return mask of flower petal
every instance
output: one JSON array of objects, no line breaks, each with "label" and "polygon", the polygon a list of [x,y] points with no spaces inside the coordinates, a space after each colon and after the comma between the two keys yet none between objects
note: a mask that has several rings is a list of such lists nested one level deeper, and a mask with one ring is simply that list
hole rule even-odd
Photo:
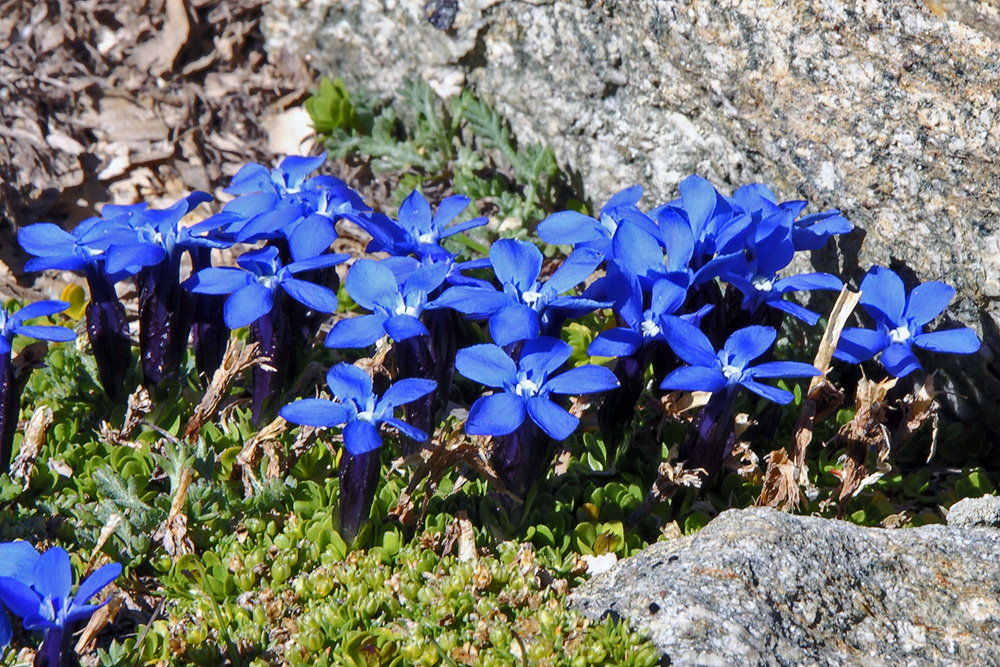
[{"label": "flower petal", "polygon": [[58,326],[25,325],[17,328],[16,334],[40,340],[44,340],[58,342],[68,342],[76,339],[76,332],[69,328]]},{"label": "flower petal", "polygon": [[521,370],[527,371],[531,370],[546,376],[556,371],[566,363],[572,354],[572,347],[567,343],[559,339],[551,337],[540,337],[526,340],[521,351],[518,364]]},{"label": "flower petal", "polygon": [[527,410],[532,419],[544,432],[557,441],[564,440],[574,432],[579,424],[579,419],[558,405],[546,398],[537,396],[530,399],[527,403]]},{"label": "flower petal", "polygon": [[538,313],[527,306],[520,304],[513,304],[501,310],[491,317],[489,321],[490,334],[496,344],[505,346],[521,340],[531,339],[539,335],[540,322]]},{"label": "flower petal", "polygon": [[375,310],[376,304],[388,309],[394,308],[399,292],[398,284],[391,270],[372,260],[364,259],[359,259],[352,266],[348,272],[345,281],[345,289],[354,301],[368,310]]},{"label": "flower petal", "polygon": [[18,328],[22,322],[41,317],[48,316],[63,312],[71,305],[65,301],[41,301],[25,306],[11,315],[7,321],[7,328],[10,329]]},{"label": "flower petal", "polygon": [[485,217],[480,217],[463,222],[458,223],[444,230],[440,235],[442,239],[450,237],[457,234],[463,233],[471,229],[477,228],[487,224],[489,220]]},{"label": "flower petal", "polygon": [[588,248],[581,248],[574,251],[559,267],[545,283],[544,289],[558,295],[571,289],[591,276],[596,268],[603,260],[603,254]]},{"label": "flower petal", "polygon": [[955,292],[954,288],[942,282],[928,282],[916,286],[907,297],[904,315],[907,322],[911,322],[919,327],[929,323],[944,311],[954,296]]},{"label": "flower petal", "polygon": [[65,600],[69,597],[73,581],[72,571],[69,554],[60,547],[53,547],[41,554],[34,568],[32,588],[42,598],[49,597],[53,599]]},{"label": "flower petal", "polygon": [[914,337],[913,344],[924,349],[935,352],[963,354],[972,354],[979,350],[981,343],[975,331],[970,328],[959,328],[920,334]]},{"label": "flower petal", "polygon": [[537,235],[546,243],[558,245],[572,245],[601,238],[604,236],[602,227],[596,219],[575,211],[569,210],[554,213],[537,225]]},{"label": "flower petal", "polygon": [[254,281],[253,275],[244,270],[231,267],[209,267],[201,270],[182,284],[184,288],[196,293],[207,294],[230,294],[249,284]]},{"label": "flower petal", "polygon": [[850,327],[843,330],[833,357],[851,363],[859,363],[871,359],[889,345],[886,335],[880,331]]},{"label": "flower petal", "polygon": [[896,377],[902,377],[922,368],[909,345],[903,344],[891,344],[882,353],[880,360],[884,368],[892,375]]},{"label": "flower petal", "polygon": [[773,290],[783,293],[794,291],[803,291],[822,290],[839,291],[843,288],[843,284],[837,277],[827,273],[817,272],[818,273],[801,274],[781,279],[775,282],[773,286]]},{"label": "flower petal", "polygon": [[471,435],[492,435],[496,436],[509,434],[515,430],[523,423],[525,415],[525,407],[524,400],[515,394],[503,392],[477,399],[470,408],[465,428],[465,432]]},{"label": "flower petal", "polygon": [[340,400],[352,400],[363,405],[373,396],[373,386],[371,376],[360,368],[351,364],[341,362],[331,368],[327,375],[327,383],[332,393]]},{"label": "flower petal", "polygon": [[611,370],[602,366],[586,364],[569,370],[549,380],[543,385],[543,389],[556,394],[564,394],[579,395],[607,391],[619,387],[619,382]]},{"label": "flower petal", "polygon": [[725,376],[720,370],[699,366],[687,366],[676,369],[667,375],[661,383],[659,388],[667,390],[700,391],[715,393],[724,389],[728,383]]},{"label": "flower petal", "polygon": [[780,296],[766,300],[767,305],[781,311],[789,314],[804,322],[810,326],[814,326],[819,321],[820,317],[818,313],[811,311],[796,303],[782,299]]},{"label": "flower petal", "polygon": [[290,423],[310,426],[327,428],[344,424],[350,416],[350,412],[345,406],[328,400],[315,398],[297,400],[282,407],[280,411],[280,416]]},{"label": "flower petal", "polygon": [[478,287],[461,285],[446,289],[439,298],[432,303],[435,308],[447,307],[469,316],[474,319],[480,319],[489,317],[511,304],[511,297],[490,287]]},{"label": "flower petal", "polygon": [[739,384],[754,393],[776,403],[784,405],[789,403],[794,399],[794,395],[790,392],[785,390],[748,379],[745,379]]},{"label": "flower petal", "polygon": [[514,361],[497,345],[489,344],[479,344],[458,351],[455,362],[455,368],[462,375],[481,384],[491,387],[502,387],[506,383],[515,384],[517,367]]},{"label": "flower petal", "polygon": [[427,440],[429,436],[423,431],[401,420],[391,417],[386,417],[383,422],[395,428],[409,438],[417,442],[423,442]]},{"label": "flower petal", "polygon": [[401,204],[398,211],[398,222],[403,228],[418,235],[431,231],[432,214],[430,205],[418,190],[413,190],[404,200]]},{"label": "flower petal", "polygon": [[38,595],[26,584],[11,577],[0,577],[0,602],[17,616],[23,619],[38,613],[41,602]]},{"label": "flower petal", "polygon": [[351,455],[356,456],[373,451],[381,447],[383,443],[376,427],[370,423],[363,421],[350,421],[345,426],[343,432],[343,438],[345,447]]},{"label": "flower petal", "polygon": [[870,269],[860,286],[861,292],[860,303],[870,315],[880,323],[891,324],[890,329],[902,324],[902,317],[906,303],[905,289],[903,282],[899,276],[889,269],[879,266],[875,266]]},{"label": "flower petal", "polygon": [[490,258],[495,274],[502,284],[514,285],[521,292],[531,289],[538,278],[542,263],[542,255],[539,249],[531,243],[510,239],[502,239],[494,242],[490,249]]},{"label": "flower petal", "polygon": [[674,316],[663,316],[660,321],[660,325],[663,330],[664,336],[670,346],[681,359],[691,365],[713,368],[719,363],[716,351],[706,336],[695,326]]},{"label": "flower petal", "polygon": [[432,392],[436,389],[437,383],[432,380],[417,378],[407,378],[398,381],[387,389],[379,402],[379,409],[384,405],[395,407],[407,404]]},{"label": "flower petal", "polygon": [[641,345],[643,341],[642,335],[630,329],[620,327],[603,331],[591,342],[586,353],[591,356],[616,357],[627,356],[634,353]]},{"label": "flower petal", "polygon": [[385,332],[395,341],[402,341],[416,336],[425,335],[429,335],[429,332],[424,324],[416,317],[409,315],[396,315],[385,320],[384,325]]},{"label": "flower petal", "polygon": [[753,378],[790,378],[818,376],[822,373],[812,365],[804,362],[776,361],[772,362],[768,362],[746,369],[746,373]]},{"label": "flower petal", "polygon": [[226,301],[224,307],[224,320],[227,326],[232,329],[247,326],[256,320],[270,312],[273,306],[273,294],[271,290],[257,281],[253,281],[233,293]]},{"label": "flower petal", "polygon": [[11,577],[18,580],[27,585],[31,585],[34,568],[40,556],[36,549],[29,543],[25,541],[0,543],[0,577]]},{"label": "flower petal", "polygon": [[457,216],[469,206],[471,200],[468,196],[462,195],[452,195],[441,201],[435,214],[432,223],[433,228],[440,231]]},{"label": "flower petal", "polygon": [[283,290],[297,301],[316,311],[327,313],[337,312],[338,304],[337,294],[328,288],[306,281],[293,278],[286,278],[280,283]]},{"label": "flower petal", "polygon": [[773,346],[777,336],[776,330],[770,327],[756,325],[737,330],[731,334],[722,348],[731,355],[731,364],[742,368],[747,366],[749,362],[761,356]]},{"label": "flower petal", "polygon": [[372,314],[338,320],[329,331],[324,343],[325,347],[336,349],[351,348],[363,348],[373,344],[386,333],[384,324],[389,318],[380,314]]},{"label": "flower petal", "polygon": [[284,230],[286,236],[293,261],[299,261],[318,256],[327,250],[338,237],[333,224],[326,216],[314,214],[305,218],[297,224],[291,225]]},{"label": "flower petal", "polygon": [[120,576],[123,567],[117,563],[109,563],[104,565],[93,573],[83,581],[72,601],[72,607],[78,607],[84,605],[104,588]]}]

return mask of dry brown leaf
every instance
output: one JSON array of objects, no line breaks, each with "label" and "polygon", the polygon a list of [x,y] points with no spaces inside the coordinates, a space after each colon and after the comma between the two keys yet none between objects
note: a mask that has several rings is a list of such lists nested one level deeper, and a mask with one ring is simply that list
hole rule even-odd
[{"label": "dry brown leaf", "polygon": [[[267,454],[270,458],[267,471],[268,475],[280,468],[280,464],[276,460],[276,449],[274,445],[278,440],[289,428],[288,422],[281,417],[277,418],[259,430],[250,438],[246,442],[234,461],[234,472],[238,469],[241,473],[246,497],[251,497],[263,487],[253,471],[263,455]],[[308,427],[303,427],[303,432],[307,431],[311,436],[316,430]]]},{"label": "dry brown leaf", "polygon": [[110,596],[107,602],[92,615],[82,632],[74,649],[79,656],[94,650],[97,637],[105,627],[113,623],[123,605],[121,598],[118,594],[118,588],[113,584],[109,586]]},{"label": "dry brown leaf", "polygon": [[190,24],[185,0],[166,0],[166,19],[161,31],[155,39],[134,49],[132,55],[134,61],[139,68],[148,71],[155,76],[160,76],[172,68],[181,50],[188,41],[190,34]]},{"label": "dry brown leaf", "polygon": [[153,539],[161,543],[168,554],[175,559],[186,554],[194,553],[193,543],[187,536],[187,516],[183,511],[189,487],[195,477],[192,468],[184,467],[166,519],[153,535]]},{"label": "dry brown leaf", "polygon": [[458,544],[457,557],[460,562],[474,562],[478,560],[478,553],[475,542],[475,535],[472,522],[469,519],[467,514],[464,510],[456,512],[456,523],[458,530]]},{"label": "dry brown leaf", "polygon": [[[888,378],[876,383],[863,376],[858,385],[856,395],[856,412],[853,419],[842,427],[838,435],[848,446],[843,468],[837,475],[840,479],[838,498],[842,510],[849,499],[853,497],[865,486],[872,483],[888,471],[888,462],[890,442],[886,428],[885,402],[888,393],[897,383],[897,378]],[[869,476],[870,451],[876,451],[876,471]]]},{"label": "dry brown leaf", "polygon": [[26,491],[30,481],[30,475],[38,455],[45,442],[46,433],[53,420],[53,411],[47,407],[35,409],[24,431],[24,436],[18,454],[12,463],[10,472],[12,479],[20,479]]},{"label": "dry brown leaf", "polygon": [[234,379],[248,369],[256,365],[263,365],[270,361],[268,357],[261,356],[258,343],[246,345],[234,338],[230,338],[221,365],[214,373],[211,384],[184,429],[184,437],[190,441],[196,439],[201,427],[215,416],[221,403]]},{"label": "dry brown leaf", "polygon": [[705,472],[702,468],[698,468],[689,470],[685,469],[683,462],[673,465],[665,461],[659,465],[657,478],[641,504],[627,519],[626,523],[630,526],[636,526],[658,504],[672,497],[680,487],[701,488]]},{"label": "dry brown leaf", "polygon": [[768,463],[761,494],[757,500],[756,505],[777,508],[787,512],[797,509],[803,505],[805,500],[799,486],[798,471],[794,463],[788,456],[785,448],[778,448],[766,456]]},{"label": "dry brown leaf", "polygon": [[908,394],[900,402],[903,418],[892,435],[891,442],[891,449],[893,454],[897,453],[913,436],[924,424],[931,421],[933,430],[931,448],[927,460],[928,464],[936,452],[938,412],[939,403],[935,400],[938,393],[934,388],[935,373],[931,373],[914,394]]}]

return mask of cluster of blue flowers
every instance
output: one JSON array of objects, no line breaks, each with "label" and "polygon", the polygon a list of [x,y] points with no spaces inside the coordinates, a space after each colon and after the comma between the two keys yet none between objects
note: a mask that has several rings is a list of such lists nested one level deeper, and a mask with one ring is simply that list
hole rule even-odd
[{"label": "cluster of blue flowers", "polygon": [[[396,220],[373,210],[343,182],[328,176],[311,176],[326,157],[287,157],[276,169],[248,164],[235,175],[227,192],[235,196],[222,211],[194,225],[181,226],[182,218],[211,197],[196,192],[166,209],[110,206],[69,233],[49,224],[30,225],[18,234],[23,247],[36,257],[27,268],[85,270],[91,290],[86,326],[107,394],[119,398],[128,369],[129,329],[113,285],[131,276],[140,292],[140,349],[144,381],[153,386],[177,371],[187,341],[192,339],[199,370],[208,375],[218,366],[230,329],[245,326],[272,363],[254,370],[252,389],[254,422],[274,413],[295,360],[293,350],[308,346],[328,314],[337,311],[339,282],[335,267],[350,257],[331,252],[338,220],[350,220],[372,236],[367,252],[383,254],[383,259],[356,259],[346,274],[345,291],[367,313],[336,320],[325,339],[327,348],[368,350],[380,340],[392,344],[395,385],[382,387],[365,372],[343,362],[331,369],[327,379],[332,400],[309,398],[286,404],[279,413],[290,422],[318,427],[342,427],[346,452],[340,467],[343,493],[356,494],[342,505],[341,526],[358,527],[374,498],[382,426],[402,432],[404,454],[434,431],[448,403],[454,371],[488,389],[469,408],[466,433],[494,437],[492,465],[509,490],[521,495],[547,465],[551,443],[572,435],[579,422],[559,396],[605,393],[598,418],[607,443],[616,443],[631,420],[651,366],[659,390],[702,390],[713,394],[682,443],[681,459],[712,474],[720,468],[734,440],[732,412],[742,389],[783,404],[793,395],[764,381],[818,375],[809,364],[772,360],[772,350],[785,315],[815,326],[820,316],[787,297],[790,293],[843,288],[839,278],[825,273],[781,276],[797,252],[815,249],[853,227],[836,209],[802,216],[806,201],[779,202],[764,185],[745,185],[728,198],[698,175],[681,181],[679,198],[648,210],[640,209],[641,187],[618,192],[594,218],[574,211],[556,212],[537,226],[543,242],[574,249],[550,274],[536,245],[520,240],[496,240],[485,257],[465,261],[441,244],[446,238],[486,224],[485,218],[458,220],[472,202],[465,196],[446,197],[435,210],[417,190],[404,199]],[[938,352],[974,353],[980,342],[968,328],[926,334],[922,329],[945,309],[954,292],[940,283],[926,283],[906,295],[901,278],[878,266],[864,279],[862,302],[876,329],[846,329],[836,356],[857,363],[879,355],[888,373],[902,376],[920,368],[912,346]],[[589,364],[567,369],[571,348],[561,340],[564,322],[603,308],[613,311],[616,326],[601,331],[589,348],[589,355],[616,358],[613,369]],[[211,266],[212,249],[252,244],[231,266]],[[182,254],[187,252],[194,270],[186,281],[179,280]],[[53,335],[22,326],[19,333]],[[359,515],[344,517],[346,505]]]},{"label": "cluster of blue flowers", "polygon": [[109,600],[96,604],[88,603],[121,574],[122,566],[116,563],[106,564],[95,571],[81,583],[75,595],[71,595],[73,579],[69,554],[58,546],[40,554],[27,542],[0,543],[0,648],[6,647],[12,639],[12,627],[5,607],[22,619],[24,630],[44,632],[43,641],[34,663],[41,667],[60,667],[69,662],[63,659],[70,657],[72,629],[77,622],[89,617]]}]

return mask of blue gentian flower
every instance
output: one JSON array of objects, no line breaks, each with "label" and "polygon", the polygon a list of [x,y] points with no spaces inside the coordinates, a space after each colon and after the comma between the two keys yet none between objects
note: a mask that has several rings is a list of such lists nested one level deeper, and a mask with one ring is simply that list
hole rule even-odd
[{"label": "blue gentian flower", "polygon": [[329,289],[294,277],[295,273],[333,266],[347,260],[349,256],[344,254],[322,255],[282,266],[276,247],[267,247],[247,252],[236,259],[241,268],[227,267],[211,267],[200,271],[185,282],[182,286],[196,293],[211,294],[232,294],[225,304],[224,315],[226,324],[231,328],[243,327],[271,312],[279,290],[311,309],[325,313],[335,312],[338,306],[337,295]]},{"label": "blue gentian flower", "polygon": [[849,233],[854,226],[842,216],[839,210],[833,209],[797,218],[809,203],[801,200],[796,200],[779,203],[769,188],[761,184],[748,184],[737,189],[732,199],[735,208],[752,215],[755,222],[780,210],[789,213],[794,220],[791,240],[796,251],[815,250],[821,248],[831,236]]},{"label": "blue gentian flower", "polygon": [[395,256],[414,255],[419,258],[451,256],[440,245],[441,240],[486,224],[488,219],[481,217],[447,227],[450,222],[470,205],[472,199],[463,195],[453,195],[442,200],[436,213],[432,213],[430,205],[419,191],[413,190],[401,204],[398,213],[398,221],[394,221],[386,216],[366,214],[347,216],[374,236],[366,252],[387,252]]},{"label": "blue gentian flower", "polygon": [[834,357],[854,364],[868,360],[881,353],[881,363],[892,376],[902,377],[922,368],[913,351],[913,346],[936,352],[970,354],[979,350],[980,340],[971,328],[962,328],[924,333],[923,328],[943,312],[956,292],[951,286],[940,282],[921,283],[907,295],[902,279],[889,269],[877,265],[871,269],[861,283],[861,305],[875,322],[876,329],[844,328]]},{"label": "blue gentian flower", "polygon": [[279,414],[289,422],[316,427],[331,427],[343,425],[344,448],[353,456],[361,455],[381,447],[382,441],[377,428],[383,424],[392,426],[414,441],[422,442],[429,438],[427,434],[394,417],[394,409],[415,400],[433,391],[437,383],[431,380],[412,378],[400,380],[388,388],[380,398],[374,394],[371,376],[361,369],[348,363],[340,363],[329,370],[326,381],[335,400],[315,399],[301,399],[284,406]]},{"label": "blue gentian flower", "polygon": [[595,250],[584,248],[574,251],[544,284],[538,280],[541,271],[543,258],[541,252],[532,244],[518,240],[504,239],[494,243],[490,250],[490,262],[498,279],[502,285],[502,292],[483,287],[455,286],[445,291],[435,303],[435,307],[448,307],[473,317],[489,317],[490,332],[495,343],[504,346],[540,335],[558,335],[562,320],[558,312],[582,313],[609,305],[604,302],[583,298],[561,295],[589,277],[602,260],[602,255]]},{"label": "blue gentian flower", "polygon": [[[20,541],[8,543],[0,543],[0,577],[10,577],[30,586],[33,580],[33,571],[40,554],[27,542]],[[12,639],[12,629],[7,611],[0,600],[0,648],[6,647]]]},{"label": "blue gentian flower", "polygon": [[790,392],[761,383],[759,379],[806,377],[820,375],[820,371],[808,363],[779,361],[750,365],[753,361],[771,349],[778,335],[772,327],[752,326],[737,330],[726,341],[720,350],[716,351],[706,336],[696,327],[676,317],[666,317],[663,321],[667,341],[679,358],[690,365],[670,372],[660,385],[662,389],[671,390],[704,391],[714,393],[733,393],[741,387],[777,403],[787,404],[794,398]]},{"label": "blue gentian flower", "polygon": [[[129,226],[129,220],[146,209],[145,204],[124,207],[107,205],[102,208],[105,218],[95,217],[83,221],[70,233],[51,223],[37,223],[18,230],[18,242],[24,250],[35,257],[25,264],[26,271],[62,270],[84,271],[90,290],[90,299],[86,309],[87,333],[98,369],[100,380],[106,394],[115,401],[124,399],[126,381],[131,361],[131,343],[127,315],[114,287],[115,283],[127,277],[127,273],[108,274],[104,266],[107,247],[117,240],[127,241],[135,237]],[[98,226],[104,230],[100,236],[91,233]]]},{"label": "blue gentian flower", "polygon": [[343,438],[346,451],[339,465],[340,488],[339,532],[349,542],[356,536],[363,521],[369,516],[379,480],[380,460],[378,449],[383,445],[379,430],[380,425],[390,425],[414,441],[422,442],[429,438],[425,432],[394,417],[395,408],[415,401],[435,390],[436,383],[431,380],[413,378],[400,380],[388,388],[380,398],[374,394],[372,379],[366,372],[350,364],[340,363],[328,371],[327,383],[335,400],[315,399],[303,399],[292,402],[282,408],[280,415],[289,422],[316,427],[328,428],[343,425]]},{"label": "blue gentian flower", "polygon": [[625,189],[612,196],[602,209],[597,219],[572,210],[555,212],[537,225],[538,236],[546,243],[560,245],[573,245],[577,248],[585,247],[598,251],[607,259],[613,259],[615,255],[612,241],[620,225],[625,221],[629,221],[643,229],[653,236],[657,236],[656,224],[638,208],[637,204],[643,193],[642,187],[637,185]]},{"label": "blue gentian flower", "polygon": [[398,274],[388,267],[392,264],[359,258],[350,269],[345,280],[345,288],[349,296],[362,307],[371,310],[373,314],[338,320],[331,329],[324,344],[332,348],[354,348],[367,347],[387,333],[396,342],[416,336],[428,335],[428,330],[419,317],[429,304],[428,296],[443,283],[450,267],[443,263],[420,264],[415,261],[396,263]]},{"label": "blue gentian flower", "polygon": [[570,345],[558,339],[547,337],[525,340],[517,363],[497,345],[483,344],[459,350],[456,359],[456,370],[464,376],[487,386],[502,390],[476,400],[469,412],[465,429],[468,434],[502,436],[513,432],[524,422],[526,414],[548,435],[557,440],[564,440],[577,428],[579,420],[550,399],[550,395],[579,395],[606,391],[618,387],[618,382],[611,371],[601,366],[582,365],[557,375],[557,371],[570,357],[572,350]]},{"label": "blue gentian flower", "polygon": [[765,306],[787,313],[811,325],[818,323],[820,315],[784,298],[785,294],[798,291],[826,290],[840,291],[844,285],[839,279],[827,273],[811,273],[779,278],[778,274],[791,262],[796,251],[793,242],[792,224],[794,212],[779,209],[756,223],[750,233],[743,238],[745,253],[740,255],[740,261],[732,261],[720,269],[718,278],[735,286],[743,295],[742,309],[752,316],[759,314],[761,309]]},{"label": "blue gentian flower", "polygon": [[76,333],[71,329],[59,326],[37,325],[27,325],[26,321],[59,313],[69,307],[69,303],[62,301],[43,301],[28,305],[9,315],[5,308],[0,308],[0,473],[8,471],[10,465],[14,438],[17,428],[20,409],[21,387],[16,381],[12,362],[12,341],[15,334],[43,340],[65,342],[75,339]]},{"label": "blue gentian flower", "polygon": [[[36,664],[57,667],[61,664],[61,655],[64,639],[71,631],[76,622],[89,617],[107,601],[97,604],[88,604],[90,600],[121,574],[122,566],[116,563],[104,565],[88,577],[79,587],[76,594],[71,597],[72,581],[73,577],[69,554],[61,547],[53,547],[36,558],[29,580],[22,568],[12,576],[0,576],[0,600],[11,612],[22,618],[23,627],[27,630],[43,630],[45,634],[40,652],[41,661],[36,660]],[[20,565],[27,564],[25,559]]]}]

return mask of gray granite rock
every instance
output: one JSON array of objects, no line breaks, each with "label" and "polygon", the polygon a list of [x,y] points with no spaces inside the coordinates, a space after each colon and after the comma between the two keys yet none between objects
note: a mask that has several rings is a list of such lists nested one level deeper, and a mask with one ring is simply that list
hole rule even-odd
[{"label": "gray granite rock", "polygon": [[954,504],[949,510],[947,518],[949,526],[969,528],[1000,528],[1000,498],[992,494],[978,498],[966,498]]},{"label": "gray granite rock", "polygon": [[575,590],[570,604],[594,620],[615,614],[648,633],[673,665],[796,666],[927,666],[1000,665],[1000,532],[934,525],[902,530],[868,529],[838,521],[788,515],[768,508],[725,511],[696,535],[656,544]]},{"label": "gray granite rock", "polygon": [[[676,196],[676,184],[689,173],[701,173],[726,192],[745,182],[767,182],[781,198],[807,198],[815,209],[841,208],[862,231],[839,242],[839,253],[814,254],[813,265],[859,278],[874,263],[908,269],[916,280],[946,280],[959,289],[952,313],[981,332],[988,344],[980,356],[953,359],[947,388],[981,406],[992,405],[1000,391],[994,356],[1000,349],[1000,123],[1000,28],[996,3],[965,0],[884,0],[866,3],[846,0],[721,0],[712,3],[689,0],[465,0],[442,23],[442,0],[272,0],[267,6],[264,27],[270,51],[289,50],[308,58],[318,71],[343,77],[351,84],[389,93],[407,76],[422,75],[444,96],[465,84],[508,116],[518,137],[551,144],[562,163],[579,172],[592,200],[599,205],[617,190],[638,182],[646,188],[648,206]],[[1000,410],[979,410],[978,417],[1000,432]]]}]

